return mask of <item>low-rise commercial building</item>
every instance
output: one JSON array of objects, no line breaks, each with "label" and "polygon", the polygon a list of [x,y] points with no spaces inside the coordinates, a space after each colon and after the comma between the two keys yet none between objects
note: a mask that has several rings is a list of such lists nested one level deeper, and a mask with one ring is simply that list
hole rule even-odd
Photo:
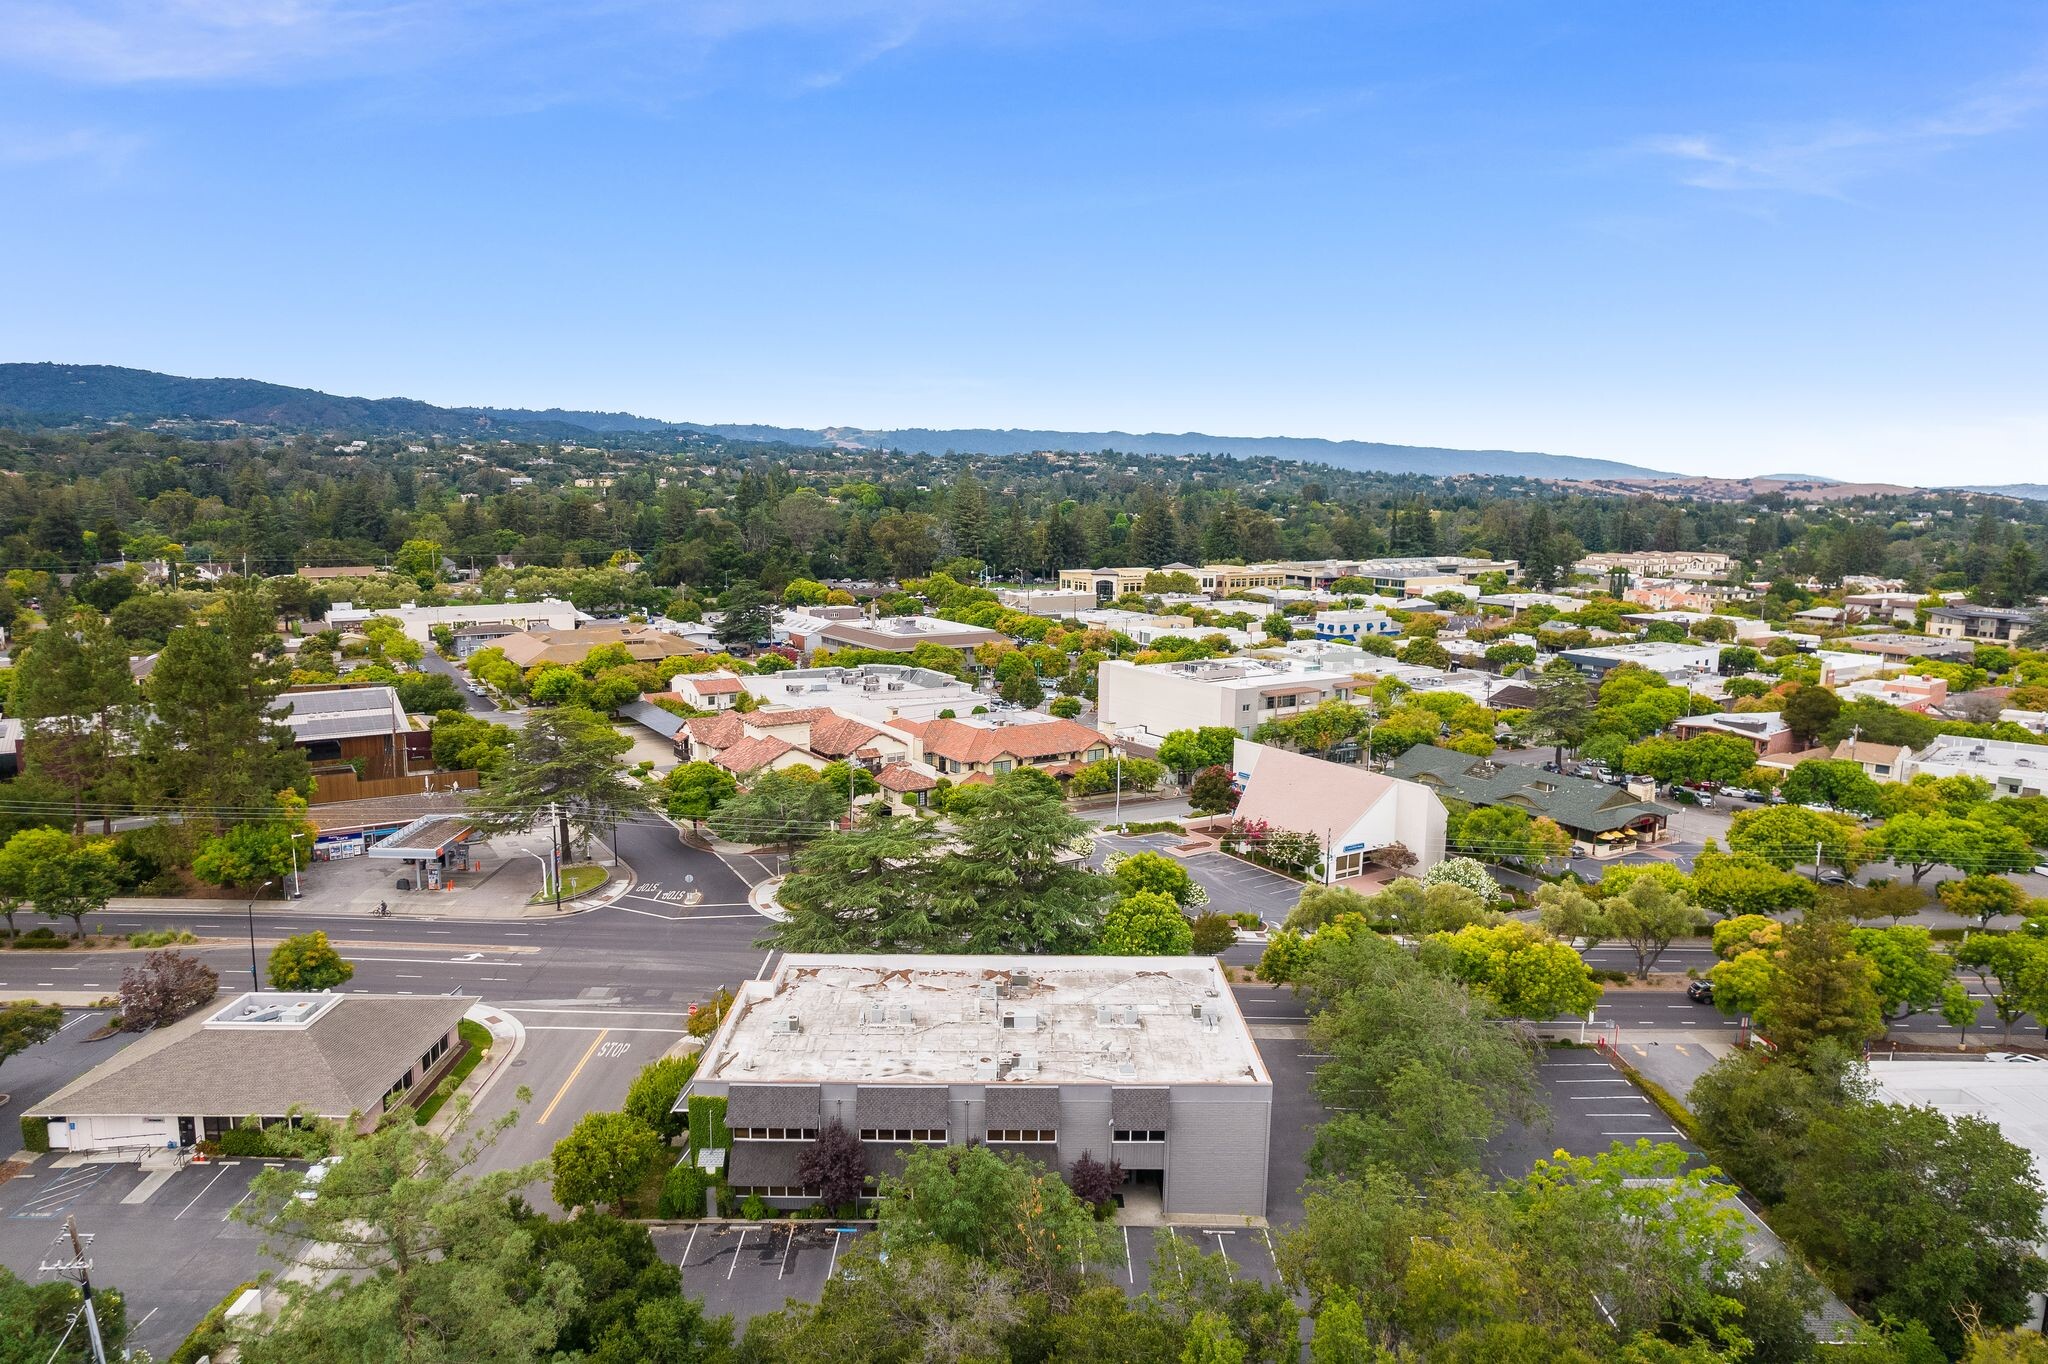
[{"label": "low-rise commercial building", "polygon": [[1635,664],[1674,682],[1717,671],[1721,645],[1649,641],[1607,645],[1592,645],[1564,650],[1561,656],[1583,672],[1597,678],[1624,664]]},{"label": "low-rise commercial building", "polygon": [[393,686],[370,686],[293,690],[279,697],[275,705],[296,746],[303,750],[314,769],[347,767],[366,780],[380,780],[433,770],[430,729],[415,729]]},{"label": "low-rise commercial building", "polygon": [[1848,649],[1877,655],[1898,664],[1910,664],[1922,661],[1939,661],[1970,662],[1974,657],[1974,644],[1967,641],[1896,633],[1885,633],[1848,638],[1841,641]]},{"label": "low-rise commercial building", "polygon": [[1909,759],[1910,775],[1926,774],[1938,777],[1969,776],[1991,783],[1995,796],[2048,795],[2048,747],[2002,740],[1979,739],[1958,735],[1937,735],[1924,749]]},{"label": "low-rise commercial building", "polygon": [[1234,817],[1277,829],[1315,835],[1325,850],[1312,879],[1335,884],[1365,881],[1377,855],[1399,846],[1415,857],[1405,874],[1419,875],[1444,859],[1447,812],[1437,793],[1420,783],[1240,739],[1233,748],[1234,777],[1243,792]]},{"label": "low-rise commercial building", "polygon": [[1617,852],[1641,842],[1656,842],[1664,837],[1668,813],[1658,805],[1633,797],[1627,790],[1585,779],[1553,774],[1518,764],[1503,764],[1431,745],[1417,745],[1387,764],[1387,774],[1423,784],[1443,796],[1472,805],[1518,807],[1533,817],[1549,817],[1570,835],[1585,853],[1596,855]]},{"label": "low-rise commercial building", "polygon": [[1266,1204],[1272,1083],[1218,960],[1193,958],[921,955],[839,956],[788,954],[767,979],[744,981],[677,1105],[682,1112],[692,1094],[723,1096],[732,1140],[726,1179],[735,1196],[758,1195],[779,1208],[816,1201],[798,1173],[804,1156],[827,1126],[837,1124],[861,1138],[870,1176],[894,1172],[909,1146],[982,1145],[1027,1157],[1063,1173],[1084,1155],[1122,1166],[1128,1197],[1156,1197],[1168,1215],[1262,1217]]},{"label": "low-rise commercial building", "polygon": [[579,666],[596,649],[616,646],[624,650],[636,662],[658,662],[677,657],[701,655],[705,650],[677,635],[649,627],[626,624],[595,624],[566,630],[546,629],[525,631],[498,641],[496,645],[514,665],[522,669],[551,664],[570,667]]},{"label": "low-rise commercial building", "polygon": [[901,664],[868,663],[856,666],[786,670],[779,673],[742,676],[739,680],[747,693],[763,706],[798,706],[825,707],[879,724],[898,719],[928,720],[949,709],[962,716],[989,702],[988,696],[948,673]]},{"label": "low-rise commercial building", "polygon": [[824,650],[857,649],[907,654],[923,643],[961,650],[971,650],[980,645],[1007,639],[1001,632],[926,616],[900,616],[868,621],[833,621],[803,639],[805,656]]},{"label": "low-rise commercial building", "polygon": [[1086,589],[997,589],[997,598],[1003,606],[1033,615],[1052,618],[1068,618],[1099,605],[1099,600],[1094,591]]},{"label": "low-rise commercial building", "polygon": [[1389,636],[1399,634],[1401,628],[1383,611],[1367,609],[1319,611],[1313,616],[1313,626],[1318,639],[1354,643],[1363,636]]},{"label": "low-rise commercial building", "polygon": [[410,603],[394,608],[358,608],[347,602],[338,603],[327,612],[326,623],[338,629],[351,629],[374,617],[387,617],[398,621],[405,635],[423,644],[429,642],[433,628],[442,625],[457,633],[458,651],[460,655],[463,626],[511,625],[515,631],[540,630],[571,630],[594,619],[570,603],[552,598],[531,602],[494,602],[472,601],[444,605],[422,606]]},{"label": "low-rise commercial building", "polygon": [[1077,617],[1080,624],[1121,634],[1141,646],[1149,646],[1167,639],[1200,639],[1221,638],[1233,649],[1246,648],[1255,643],[1259,637],[1246,630],[1198,624],[1190,617],[1104,608],[1080,611]]},{"label": "low-rise commercial building", "polygon": [[457,1026],[476,998],[444,995],[378,995],[252,991],[148,1033],[29,1110],[29,1116],[46,1120],[52,1150],[85,1151],[189,1147],[257,1117],[267,1124],[281,1122],[293,1110],[369,1132],[383,1115],[428,1092],[461,1053]]},{"label": "low-rise commercial building", "polygon": [[1742,713],[1715,713],[1706,715],[1681,717],[1673,722],[1672,728],[1679,738],[1688,739],[1704,734],[1720,734],[1740,738],[1749,743],[1759,757],[1791,751],[1795,742],[1792,732],[1778,712],[1746,712]]}]

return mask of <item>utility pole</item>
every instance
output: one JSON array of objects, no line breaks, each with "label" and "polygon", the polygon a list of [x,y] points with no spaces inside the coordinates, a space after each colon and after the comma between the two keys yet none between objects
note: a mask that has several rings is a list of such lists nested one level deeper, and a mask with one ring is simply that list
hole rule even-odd
[{"label": "utility pole", "polygon": [[1823,840],[1817,839],[1815,853],[1815,870],[1814,874],[1816,883],[1820,880],[1822,870]]},{"label": "utility pole", "polygon": [[[97,1318],[92,1284],[88,1275],[93,1263],[85,1254],[85,1248],[93,1238],[91,1234],[80,1234],[76,1228],[75,1217],[67,1216],[64,1229],[56,1239],[56,1259],[44,1259],[39,1266],[43,1273],[55,1272],[75,1279],[81,1289],[82,1303],[79,1314],[85,1321],[94,1364],[108,1364]],[[70,1253],[65,1255],[65,1244],[68,1239]]]}]

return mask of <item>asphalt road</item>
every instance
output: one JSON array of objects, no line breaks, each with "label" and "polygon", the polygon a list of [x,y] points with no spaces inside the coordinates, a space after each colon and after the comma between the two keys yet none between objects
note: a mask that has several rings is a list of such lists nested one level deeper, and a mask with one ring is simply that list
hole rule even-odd
[{"label": "asphalt road", "polygon": [[430,644],[423,655],[420,666],[426,671],[451,677],[462,690],[466,709],[473,714],[497,715],[499,707],[487,696],[479,696],[467,689],[471,678],[464,670],[442,658]]}]

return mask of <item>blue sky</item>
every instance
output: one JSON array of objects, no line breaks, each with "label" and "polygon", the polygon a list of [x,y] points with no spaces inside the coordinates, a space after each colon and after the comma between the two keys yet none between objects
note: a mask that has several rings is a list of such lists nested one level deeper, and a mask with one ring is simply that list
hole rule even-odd
[{"label": "blue sky", "polygon": [[0,358],[115,363],[443,402],[622,409],[685,420],[888,426],[1015,426],[1329,436],[1603,456],[1696,473],[1807,472],[1919,482],[2043,479],[2048,448],[2048,13],[2038,3],[1715,5],[1424,2],[1095,5],[1004,0],[616,0],[578,5],[537,0],[0,0]]}]

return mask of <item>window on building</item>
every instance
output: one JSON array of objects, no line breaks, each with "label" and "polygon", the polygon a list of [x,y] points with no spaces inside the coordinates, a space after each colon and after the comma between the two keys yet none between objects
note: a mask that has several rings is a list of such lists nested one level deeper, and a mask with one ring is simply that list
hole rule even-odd
[{"label": "window on building", "polygon": [[420,1059],[420,1069],[423,1073],[431,1069],[434,1065],[449,1049],[449,1039],[445,1036],[436,1041]]},{"label": "window on building", "polygon": [[992,1143],[1018,1143],[1037,1142],[1048,1143],[1057,1141],[1056,1129],[988,1129],[987,1140]]},{"label": "window on building", "polygon": [[734,1186],[730,1191],[736,1196],[742,1198],[749,1195],[764,1197],[813,1197],[817,1195],[817,1189],[809,1186]]},{"label": "window on building", "polygon": [[946,1129],[895,1129],[863,1128],[861,1132],[861,1140],[875,1142],[916,1142],[943,1143],[948,1139]]},{"label": "window on building", "polygon": [[1137,1143],[1163,1143],[1167,1138],[1164,1130],[1118,1129],[1112,1132],[1112,1142]]},{"label": "window on building", "polygon": [[1363,852],[1346,852],[1338,855],[1335,860],[1334,875],[1339,878],[1361,875],[1363,870],[1364,858]]},{"label": "window on building", "polygon": [[732,1129],[732,1134],[735,1138],[755,1140],[815,1140],[818,1135],[818,1128],[749,1127]]},{"label": "window on building", "polygon": [[412,1086],[414,1077],[412,1071],[408,1069],[387,1091],[384,1097],[384,1103],[387,1107],[396,1099],[400,1097]]},{"label": "window on building", "polygon": [[1000,774],[1009,772],[1014,768],[1015,764],[1011,759],[998,759],[993,765],[994,771]]}]

